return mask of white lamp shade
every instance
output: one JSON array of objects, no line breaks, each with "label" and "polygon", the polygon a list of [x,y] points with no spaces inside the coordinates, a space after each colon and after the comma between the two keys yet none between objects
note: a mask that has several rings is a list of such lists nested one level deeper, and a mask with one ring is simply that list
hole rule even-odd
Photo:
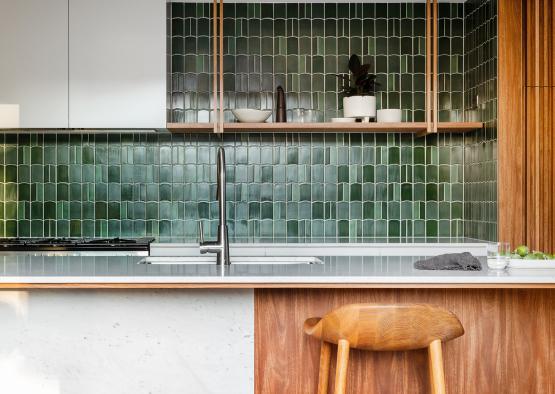
[{"label": "white lamp shade", "polygon": [[20,119],[19,112],[19,105],[15,104],[0,104],[0,128],[20,128],[19,124]]}]

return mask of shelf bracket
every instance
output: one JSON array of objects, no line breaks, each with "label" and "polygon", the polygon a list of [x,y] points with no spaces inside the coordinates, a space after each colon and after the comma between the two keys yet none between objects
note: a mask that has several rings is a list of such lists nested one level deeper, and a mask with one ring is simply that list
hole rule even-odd
[{"label": "shelf bracket", "polygon": [[438,69],[438,42],[437,38],[438,32],[438,5],[437,0],[426,0],[426,114],[427,134],[438,132],[438,83],[437,79]]},{"label": "shelf bracket", "polygon": [[223,133],[224,129],[223,124],[224,119],[223,112],[223,28],[223,0],[213,0],[212,14],[213,24],[213,35],[212,39],[213,45],[212,51],[213,59],[213,132],[219,134]]}]

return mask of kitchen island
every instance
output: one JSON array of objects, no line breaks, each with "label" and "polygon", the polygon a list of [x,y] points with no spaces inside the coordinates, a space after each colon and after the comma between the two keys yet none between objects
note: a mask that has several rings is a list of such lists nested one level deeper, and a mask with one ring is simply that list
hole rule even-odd
[{"label": "kitchen island", "polygon": [[[555,381],[551,373],[555,367],[555,270],[487,270],[484,244],[463,244],[374,247],[354,246],[244,246],[235,248],[234,266],[222,268],[194,256],[197,249],[185,247],[153,248],[155,257],[119,256],[52,256],[0,255],[0,310],[5,344],[0,362],[13,367],[2,377],[15,388],[24,381],[39,388],[33,393],[150,393],[310,393],[316,390],[319,343],[301,333],[305,318],[320,315],[340,305],[355,302],[424,302],[443,306],[457,314],[466,330],[466,335],[445,345],[446,384],[450,393],[554,392]],[[425,352],[371,354],[353,351],[348,390],[353,393],[427,392],[428,386]],[[428,255],[469,249],[482,260],[483,271],[421,271],[413,269],[413,262]],[[254,256],[280,256],[281,264],[252,264]],[[297,257],[317,257],[311,264],[297,262]],[[188,256],[188,264],[179,264],[178,254]],[[161,365],[163,374],[148,373]]]},{"label": "kitchen island", "polygon": [[348,288],[356,287],[369,288],[513,288],[555,288],[555,269],[528,269],[488,270],[484,256],[478,258],[484,268],[480,271],[436,271],[418,270],[413,267],[414,262],[427,256],[317,256],[317,263],[300,263],[283,257],[284,263],[237,263],[227,267],[219,267],[212,263],[180,263],[179,258],[162,258],[158,260],[134,256],[41,256],[12,255],[0,257],[0,288],[105,288],[240,288],[244,289],[267,288]]}]

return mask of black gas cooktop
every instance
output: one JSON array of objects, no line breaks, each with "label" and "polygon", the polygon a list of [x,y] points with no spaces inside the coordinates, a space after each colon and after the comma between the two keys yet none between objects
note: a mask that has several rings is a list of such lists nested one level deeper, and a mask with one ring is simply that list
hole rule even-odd
[{"label": "black gas cooktop", "polygon": [[138,239],[114,237],[116,238],[0,238],[0,252],[21,252],[58,251],[62,252],[67,251],[92,251],[123,252],[127,251],[132,252],[149,252],[150,248],[150,244],[155,238],[136,238]]}]

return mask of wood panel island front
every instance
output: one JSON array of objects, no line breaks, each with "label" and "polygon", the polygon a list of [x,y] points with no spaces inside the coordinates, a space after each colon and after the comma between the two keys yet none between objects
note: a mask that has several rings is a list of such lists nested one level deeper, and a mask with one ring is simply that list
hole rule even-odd
[{"label": "wood panel island front", "polygon": [[[444,344],[444,364],[447,393],[555,393],[555,289],[465,288],[447,286],[443,289],[432,288],[348,289],[261,289],[255,291],[255,393],[317,393],[320,343],[302,333],[304,319],[314,316],[321,316],[334,308],[351,303],[428,303],[446,308],[457,315],[466,331],[462,337]],[[352,350],[348,373],[347,393],[428,393],[430,389],[427,354],[424,349],[410,352],[371,352]],[[335,360],[332,358],[331,387],[333,382]]]}]

